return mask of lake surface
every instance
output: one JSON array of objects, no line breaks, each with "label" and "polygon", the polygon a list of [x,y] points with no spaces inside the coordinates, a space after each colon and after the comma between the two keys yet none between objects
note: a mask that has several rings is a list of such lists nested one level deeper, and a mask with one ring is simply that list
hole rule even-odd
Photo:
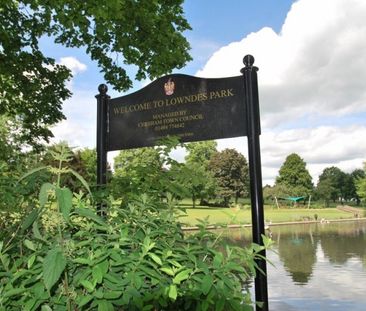
[{"label": "lake surface", "polygon": [[[274,251],[267,251],[267,257],[275,266],[267,265],[269,304],[269,311],[312,311],[316,310],[325,311],[366,311],[366,221],[355,221],[353,222],[342,222],[323,224],[302,224],[270,227],[272,238],[275,242]],[[251,229],[245,228],[231,231],[228,237],[231,243],[238,245],[249,242]]]}]

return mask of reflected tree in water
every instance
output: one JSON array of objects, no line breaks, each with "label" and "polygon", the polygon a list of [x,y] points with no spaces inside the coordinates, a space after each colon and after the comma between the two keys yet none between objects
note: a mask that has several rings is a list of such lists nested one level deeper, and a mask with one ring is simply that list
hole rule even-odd
[{"label": "reflected tree in water", "polygon": [[278,245],[278,250],[280,259],[283,263],[285,268],[289,273],[294,282],[300,284],[304,284],[308,283],[312,275],[313,269],[315,264],[317,260],[316,255],[317,241],[313,239],[313,237],[310,232],[309,235],[303,234],[299,234],[295,232],[292,234],[281,235]]},{"label": "reflected tree in water", "polygon": [[356,231],[344,232],[333,231],[323,235],[321,239],[321,246],[325,255],[331,263],[338,264],[342,264],[346,263],[349,259],[353,257],[357,257],[365,261],[364,259],[366,255],[366,237],[365,233],[361,230]]}]

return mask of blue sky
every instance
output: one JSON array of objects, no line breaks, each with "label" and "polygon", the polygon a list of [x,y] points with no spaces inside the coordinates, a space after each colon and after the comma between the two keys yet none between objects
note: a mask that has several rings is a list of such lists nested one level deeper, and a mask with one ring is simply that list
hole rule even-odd
[{"label": "blue sky", "polygon": [[[221,77],[238,75],[244,54],[252,54],[256,59],[255,64],[260,68],[258,73],[262,126],[261,138],[263,182],[272,184],[288,153],[296,152],[305,160],[315,183],[318,176],[325,167],[336,166],[347,172],[361,167],[366,158],[366,92],[365,82],[366,78],[366,24],[364,20],[366,13],[366,1],[362,0],[234,0],[228,1],[210,0],[189,0],[184,3],[185,15],[193,29],[185,34],[192,47],[193,61],[178,72],[205,77]],[[96,106],[95,97],[98,85],[104,81],[95,63],[91,61],[82,49],[68,49],[55,45],[49,40],[43,40],[44,51],[60,62],[70,67],[75,75],[69,85],[75,95],[63,105],[64,112],[68,119],[54,127],[55,141],[64,140],[77,147],[95,147],[95,117]],[[245,156],[247,152],[245,137],[218,141],[220,150],[227,147],[239,149]],[[136,82],[131,91],[135,91],[148,82]],[[179,158],[184,157],[181,150],[174,154]],[[110,96],[123,95],[110,90]]]}]

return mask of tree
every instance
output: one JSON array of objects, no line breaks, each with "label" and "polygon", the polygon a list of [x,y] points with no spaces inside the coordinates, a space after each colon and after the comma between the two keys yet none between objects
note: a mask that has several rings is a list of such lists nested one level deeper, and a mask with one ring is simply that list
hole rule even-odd
[{"label": "tree", "polygon": [[356,199],[357,205],[359,205],[361,201],[361,197],[359,195],[357,191],[357,185],[359,182],[361,180],[366,178],[366,174],[364,170],[360,169],[356,169],[350,174],[352,178],[352,182],[353,184],[351,196],[352,198]]},{"label": "tree", "polygon": [[196,200],[200,198],[200,205],[204,205],[207,204],[209,199],[213,197],[216,189],[216,184],[211,172],[205,169],[206,168],[198,163],[193,163],[189,162],[182,166],[180,172],[178,172],[178,179],[186,190],[190,194],[192,199],[193,207],[194,209],[196,206]]},{"label": "tree", "polygon": [[192,142],[185,145],[188,152],[185,158],[186,162],[185,169],[187,172],[186,176],[190,178],[182,181],[191,195],[194,208],[196,204],[196,199],[200,199],[200,205],[204,205],[207,204],[207,200],[212,196],[215,191],[216,185],[211,172],[209,170],[209,162],[211,158],[217,151],[217,142],[212,140],[210,141]]},{"label": "tree", "polygon": [[[356,182],[357,194],[361,199],[366,200],[366,177],[362,177],[364,178],[359,178]],[[364,170],[366,176],[366,162],[364,162]]]},{"label": "tree", "polygon": [[114,159],[114,173],[112,181],[112,187],[114,195],[118,197],[123,196],[127,193],[147,193],[154,192],[154,189],[157,189],[161,181],[159,177],[161,176],[163,169],[162,163],[159,152],[156,148],[147,147],[145,148],[133,149],[120,151],[118,155]]},{"label": "tree", "polygon": [[291,153],[293,154],[288,155],[285,161],[281,167],[279,171],[279,176],[277,176],[275,184],[278,185],[282,185],[288,188],[290,195],[295,196],[302,196],[310,194],[313,188],[312,178],[308,170],[307,170],[305,161],[301,157],[295,153]]},{"label": "tree", "polygon": [[92,149],[88,148],[84,148],[79,150],[78,150],[74,153],[76,153],[76,157],[78,157],[83,165],[84,169],[84,173],[83,176],[85,180],[90,184],[88,185],[96,185],[97,179],[96,173],[97,169],[97,153],[95,148]]},{"label": "tree", "polygon": [[345,173],[337,167],[333,166],[331,167],[325,168],[319,178],[318,187],[320,184],[320,186],[324,183],[328,184],[328,187],[331,187],[330,198],[334,202],[339,199],[344,199],[348,196],[347,193],[347,180],[349,183],[349,178],[348,178],[346,173]]},{"label": "tree", "polygon": [[208,168],[208,164],[211,158],[217,151],[217,142],[212,140],[208,141],[192,142],[185,145],[186,149],[187,149],[188,153],[185,158],[186,162],[189,163],[194,163],[202,165],[206,170]]},{"label": "tree", "polygon": [[326,179],[319,180],[319,181],[316,188],[316,194],[319,198],[324,200],[324,204],[326,208],[327,206],[328,208],[330,200],[332,200],[335,193],[337,196],[337,189],[333,187],[331,180],[328,178],[324,178]]},{"label": "tree", "polygon": [[[71,169],[83,177],[94,190],[94,186],[96,186],[96,150],[87,148],[78,150],[73,150],[65,140],[49,146],[40,154],[39,160],[43,166],[57,167],[60,160],[56,160],[54,155],[60,153],[61,148],[67,159],[65,162],[65,166]],[[85,188],[80,181],[69,174],[64,174],[62,177],[62,182],[75,192],[82,190],[85,191]],[[38,176],[39,179],[46,180],[52,178],[50,173],[43,172],[43,177]],[[110,167],[108,167],[108,173],[110,173]]]},{"label": "tree", "polygon": [[229,205],[230,198],[234,196],[236,204],[239,197],[248,195],[249,191],[249,177],[247,161],[244,156],[234,149],[226,149],[221,152],[218,152],[211,157],[209,164],[209,168],[213,175],[219,188],[218,193],[219,197],[221,197],[225,206]]},{"label": "tree", "polygon": [[22,152],[23,144],[19,141],[19,137],[18,128],[19,124],[16,119],[8,117],[8,116],[0,114],[0,162],[3,161],[9,166],[13,166],[19,164],[19,160],[20,158],[24,159],[24,152]]},{"label": "tree", "polygon": [[127,75],[126,66],[133,65],[137,66],[136,79],[141,80],[147,77],[152,79],[169,72],[174,68],[180,68],[191,59],[188,53],[189,45],[182,33],[191,28],[184,17],[181,0],[172,0],[168,3],[162,0],[150,1],[128,1],[110,0],[105,2],[95,1],[78,1],[62,0],[58,1],[38,0],[7,0],[0,3],[0,115],[16,116],[22,123],[22,138],[29,143],[36,143],[37,139],[48,139],[52,134],[47,127],[65,118],[61,110],[62,102],[72,95],[65,85],[71,76],[71,71],[64,66],[56,64],[55,60],[45,55],[39,45],[40,38],[49,37],[57,44],[73,48],[83,48],[93,61],[97,62],[106,81],[119,91],[126,90],[132,86],[131,78]]}]

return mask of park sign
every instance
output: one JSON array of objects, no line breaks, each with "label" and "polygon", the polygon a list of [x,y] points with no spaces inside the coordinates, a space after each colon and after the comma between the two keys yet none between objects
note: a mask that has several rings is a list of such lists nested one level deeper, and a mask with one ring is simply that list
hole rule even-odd
[{"label": "park sign", "polygon": [[[173,74],[158,79],[139,91],[128,95],[111,99],[107,94],[107,85],[101,84],[98,89],[97,102],[97,183],[100,187],[107,183],[107,151],[153,146],[161,139],[168,136],[178,136],[181,142],[186,142],[244,136],[248,138],[248,151],[253,242],[263,246],[263,237],[265,233],[259,136],[260,132],[260,122],[258,92],[257,73],[258,68],[254,66],[254,56],[246,55],[243,60],[245,67],[241,69],[242,76],[213,79],[207,79],[179,74]],[[256,311],[268,311],[268,296],[266,271],[265,250],[260,251],[262,257],[256,260],[255,294],[257,302],[263,302],[256,305]],[[98,209],[103,214],[102,203]]]},{"label": "park sign", "polygon": [[176,136],[183,142],[199,141],[242,136],[247,136],[247,128],[245,114],[243,76],[212,79],[201,78],[180,74],[173,74],[158,79],[139,91],[125,96],[109,99],[108,116],[108,131],[107,147],[108,151],[142,147],[153,146],[160,140],[168,136]]}]

